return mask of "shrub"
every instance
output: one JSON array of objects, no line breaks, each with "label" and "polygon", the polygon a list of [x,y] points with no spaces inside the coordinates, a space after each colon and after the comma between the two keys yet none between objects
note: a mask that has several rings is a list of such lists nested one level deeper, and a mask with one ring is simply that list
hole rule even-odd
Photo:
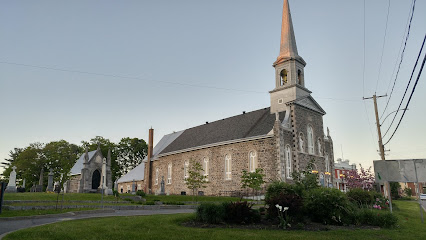
[{"label": "shrub", "polygon": [[258,210],[252,209],[253,204],[246,201],[241,201],[239,202],[224,202],[223,204],[225,211],[225,218],[224,220],[229,223],[233,223],[244,224],[259,222],[261,218]]},{"label": "shrub", "polygon": [[269,206],[268,211],[268,218],[274,218],[278,216],[277,208],[275,207],[277,204],[284,207],[289,207],[288,213],[286,212],[289,216],[295,220],[300,220],[303,216],[303,200],[302,195],[304,191],[302,186],[293,184],[293,185],[287,183],[281,182],[273,182],[267,189],[265,199],[265,203]]},{"label": "shrub", "polygon": [[404,189],[404,192],[407,197],[411,197],[412,195],[412,189],[407,187],[407,188]]},{"label": "shrub", "polygon": [[349,200],[354,202],[358,204],[358,206],[367,205],[371,205],[374,203],[374,199],[373,194],[368,191],[363,190],[359,188],[356,188],[352,189],[348,192],[346,194]]},{"label": "shrub", "polygon": [[147,196],[146,195],[146,193],[142,190],[138,190],[136,193],[136,195],[143,197]]},{"label": "shrub", "polygon": [[390,212],[370,209],[363,208],[353,212],[352,216],[353,220],[353,223],[357,225],[362,225],[362,224],[366,225],[377,226],[385,228],[391,228],[397,226],[398,220],[398,218]]},{"label": "shrub", "polygon": [[345,194],[336,189],[326,188],[318,188],[309,190],[305,199],[305,208],[307,212],[311,217],[312,221],[319,222],[326,224],[346,224],[350,222],[349,214],[350,212],[350,204]]},{"label": "shrub", "polygon": [[203,203],[198,206],[196,213],[196,220],[202,222],[215,224],[218,223],[223,222],[225,218],[225,206],[224,204],[204,203]]}]

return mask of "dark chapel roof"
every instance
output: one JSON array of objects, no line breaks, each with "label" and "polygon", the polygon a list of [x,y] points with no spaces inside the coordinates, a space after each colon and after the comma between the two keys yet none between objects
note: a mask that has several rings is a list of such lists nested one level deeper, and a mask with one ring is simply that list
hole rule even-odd
[{"label": "dark chapel roof", "polygon": [[[184,130],[178,137],[160,152],[160,154],[164,154],[177,151],[202,146],[216,143],[252,137],[266,135],[273,129],[275,118],[275,114],[270,114],[270,108],[265,108],[254,111],[234,116],[224,119],[205,124]],[[285,112],[281,112],[279,117],[281,122],[284,120]]]}]

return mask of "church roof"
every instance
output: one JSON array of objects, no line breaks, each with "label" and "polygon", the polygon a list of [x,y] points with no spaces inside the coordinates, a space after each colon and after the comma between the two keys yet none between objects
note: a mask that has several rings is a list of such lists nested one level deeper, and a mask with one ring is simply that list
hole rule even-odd
[{"label": "church roof", "polygon": [[[270,108],[265,108],[254,111],[234,116],[228,118],[205,124],[184,130],[177,138],[161,151],[160,155],[182,150],[223,142],[259,136],[266,135],[273,129],[275,118],[275,114],[270,114]],[[280,112],[280,121],[284,120],[285,112]]]},{"label": "church roof", "polygon": [[[145,158],[141,164],[140,164],[117,180],[118,183],[127,182],[144,180],[144,170],[145,164],[143,163],[147,161],[147,157],[145,157]],[[153,150],[153,155],[152,159],[156,158],[160,152],[178,137],[182,134],[183,130],[178,132],[174,132],[170,134],[165,135],[156,145]]]},{"label": "church roof", "polygon": [[[84,165],[84,157],[85,153],[83,153],[71,169],[70,175],[76,175],[81,174],[81,169],[83,169]],[[97,150],[89,152],[88,151],[89,162],[92,159],[95,154],[96,154]]]}]

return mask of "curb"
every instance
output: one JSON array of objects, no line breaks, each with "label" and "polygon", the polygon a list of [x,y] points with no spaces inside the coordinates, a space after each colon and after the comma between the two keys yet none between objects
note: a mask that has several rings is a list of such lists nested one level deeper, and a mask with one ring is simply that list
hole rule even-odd
[{"label": "curb", "polygon": [[34,219],[50,218],[61,217],[65,217],[79,215],[87,214],[100,213],[111,213],[116,211],[113,209],[99,209],[97,210],[89,210],[81,211],[69,212],[57,214],[36,215],[27,216],[7,217],[1,218],[0,216],[0,222],[3,221],[11,221],[17,220]]},{"label": "curb", "polygon": [[109,208],[92,210],[76,211],[72,211],[64,213],[57,214],[35,215],[27,216],[7,217],[3,217],[5,218],[0,217],[0,222],[5,221],[21,220],[28,219],[54,218],[55,217],[67,217],[71,216],[88,214],[99,213],[112,213],[118,210],[150,210],[173,209],[196,209],[198,205],[138,205],[134,206],[114,206]]}]

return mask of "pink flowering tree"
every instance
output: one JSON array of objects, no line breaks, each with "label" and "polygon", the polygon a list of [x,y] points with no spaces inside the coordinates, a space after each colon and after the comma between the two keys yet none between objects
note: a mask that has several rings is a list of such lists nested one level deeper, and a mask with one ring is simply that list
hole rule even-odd
[{"label": "pink flowering tree", "polygon": [[348,187],[352,189],[355,188],[361,188],[361,189],[369,191],[373,189],[373,184],[375,181],[375,177],[371,170],[371,166],[367,169],[363,168],[360,163],[359,166],[359,170],[350,170],[346,176],[345,177],[346,183]]}]

